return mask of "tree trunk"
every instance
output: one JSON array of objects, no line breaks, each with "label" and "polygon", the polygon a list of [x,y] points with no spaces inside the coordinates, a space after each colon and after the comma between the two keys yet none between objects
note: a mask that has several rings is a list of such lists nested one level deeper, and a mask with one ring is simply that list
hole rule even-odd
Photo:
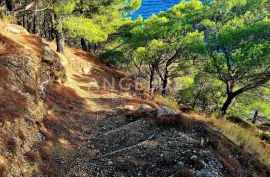
[{"label": "tree trunk", "polygon": [[35,0],[35,10],[33,14],[34,18],[33,16],[33,33],[36,34],[37,34],[37,25],[36,27],[38,19],[37,18],[37,14],[38,4],[38,0]]},{"label": "tree trunk", "polygon": [[259,111],[257,110],[256,110],[252,119],[252,123],[255,124],[256,123]]},{"label": "tree trunk", "polygon": [[153,68],[150,72],[149,85],[150,94],[151,93],[155,92],[154,91],[154,86],[153,81],[154,83],[154,78],[155,72],[153,71],[155,71]]},{"label": "tree trunk", "polygon": [[92,52],[96,53],[97,48],[97,44],[94,44],[94,51]]},{"label": "tree trunk", "polygon": [[86,40],[83,38],[81,38],[81,44],[82,50],[87,51],[87,47]]},{"label": "tree trunk", "polygon": [[8,12],[9,11],[13,11],[14,7],[15,3],[14,5],[14,0],[6,0],[6,4]]},{"label": "tree trunk", "polygon": [[23,14],[23,20],[22,18],[23,24],[22,22],[24,29],[26,27],[25,18],[25,14]]},{"label": "tree trunk", "polygon": [[56,33],[55,31],[56,38],[57,52],[62,53],[64,52],[64,36],[62,24],[62,20],[60,15],[56,15],[55,13],[56,29]]},{"label": "tree trunk", "polygon": [[169,74],[167,68],[166,69],[164,75],[164,76],[165,77],[161,78],[162,82],[162,95],[165,96],[167,95],[167,91],[169,91],[167,89],[169,76],[167,75]]},{"label": "tree trunk", "polygon": [[198,99],[201,93],[201,88],[197,93],[192,104],[192,109],[195,109],[197,102]]},{"label": "tree trunk", "polygon": [[228,110],[232,103],[235,97],[236,96],[232,93],[228,93],[227,95],[227,99],[223,105],[222,110],[221,108],[221,112],[222,116],[225,116],[226,115]]}]

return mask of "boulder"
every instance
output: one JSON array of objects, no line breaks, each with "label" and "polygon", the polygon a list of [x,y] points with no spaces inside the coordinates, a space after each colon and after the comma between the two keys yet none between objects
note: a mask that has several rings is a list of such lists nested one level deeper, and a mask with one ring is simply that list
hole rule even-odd
[{"label": "boulder", "polygon": [[175,111],[165,106],[161,106],[157,111],[157,117],[160,117],[164,115],[169,115],[174,114],[172,115],[177,114]]},{"label": "boulder", "polygon": [[124,108],[128,110],[134,110],[134,106],[132,105],[125,105]]},{"label": "boulder", "polygon": [[142,111],[154,109],[149,105],[145,104],[141,104],[138,108],[139,111]]},{"label": "boulder", "polygon": [[[46,73],[47,70],[53,77],[52,79],[61,81],[62,83],[66,81],[65,69],[61,62],[61,60],[57,54],[48,46],[45,46],[44,49],[44,53],[42,59],[43,68],[43,72]],[[42,74],[44,75],[41,77],[42,82],[46,81],[48,78],[46,74]]]},{"label": "boulder", "polygon": [[7,25],[3,28],[7,31],[15,34],[22,34],[20,33],[26,34],[30,34],[24,29],[19,29],[14,25],[8,24],[10,25]]},{"label": "boulder", "polygon": [[41,38],[41,41],[43,45],[48,46],[49,46],[49,43],[45,40],[47,39]]}]

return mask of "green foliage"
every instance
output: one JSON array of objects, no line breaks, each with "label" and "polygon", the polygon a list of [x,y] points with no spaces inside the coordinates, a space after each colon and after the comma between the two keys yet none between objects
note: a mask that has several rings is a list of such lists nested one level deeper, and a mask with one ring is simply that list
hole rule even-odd
[{"label": "green foliage", "polygon": [[223,86],[221,82],[202,73],[200,73],[193,76],[189,76],[183,77],[186,79],[180,79],[179,81],[179,85],[183,87],[179,90],[178,94],[177,99],[180,103],[188,105],[200,111],[202,111],[210,113],[216,111],[218,106],[223,102],[224,97],[222,89]]},{"label": "green foliage", "polygon": [[141,3],[141,0],[115,0],[111,1],[101,0],[58,0],[56,1],[46,0],[45,6],[46,4],[52,12],[58,16],[61,16],[63,20],[63,27],[71,37],[75,37],[84,38],[90,42],[97,43],[102,42],[107,40],[110,34],[116,32],[119,28],[130,20],[123,17],[123,13],[130,13],[140,7]]},{"label": "green foliage", "polygon": [[269,109],[270,105],[269,101],[264,99],[265,98],[269,98],[269,93],[268,93],[258,89],[251,92],[245,93],[244,94],[239,96],[234,103],[229,113],[229,114],[233,114],[238,116],[244,118],[248,116],[253,112],[256,110],[258,110],[260,114],[264,116],[270,120],[270,111]]},{"label": "green foliage", "polygon": [[63,22],[63,27],[66,29],[68,29],[68,34],[74,37],[83,37],[88,40],[96,43],[99,42],[106,41],[108,37],[108,34],[104,31],[102,30],[100,26],[94,23],[93,20],[86,18],[82,17],[78,17],[70,16],[72,17],[65,18]]},{"label": "green foliage", "polygon": [[260,138],[265,141],[269,144],[270,144],[270,134],[265,132],[263,132],[262,134],[261,132]]},{"label": "green foliage", "polygon": [[79,0],[57,0],[59,1],[55,1],[55,3],[53,5],[53,10],[56,14],[61,15],[71,14],[74,10],[77,4],[78,2],[79,4]]}]

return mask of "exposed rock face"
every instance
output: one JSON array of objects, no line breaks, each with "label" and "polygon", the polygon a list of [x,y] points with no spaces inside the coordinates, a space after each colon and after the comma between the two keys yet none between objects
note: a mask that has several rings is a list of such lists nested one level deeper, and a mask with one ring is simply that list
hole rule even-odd
[{"label": "exposed rock face", "polygon": [[157,117],[162,117],[160,116],[166,115],[177,114],[175,111],[165,106],[161,106],[157,111]]},{"label": "exposed rock face", "polygon": [[[39,131],[39,122],[43,119],[45,111],[41,93],[45,86],[41,84],[47,81],[49,82],[55,80],[64,80],[65,76],[64,68],[61,64],[59,59],[52,50],[45,46],[43,59],[26,56],[24,54],[18,55],[4,55],[0,56],[0,137],[0,159],[2,159],[0,163],[1,168],[0,171],[0,176],[31,176],[39,170],[38,167],[26,160],[25,153],[31,150],[32,146],[37,142],[42,140],[42,136]],[[51,76],[48,79],[47,75]]]},{"label": "exposed rock face", "polygon": [[24,29],[19,29],[15,27],[17,26],[13,25],[10,24],[5,26],[5,30],[15,34],[21,34],[19,33],[30,34]]},{"label": "exposed rock face", "polygon": [[50,47],[46,46],[44,48],[44,54],[42,60],[43,72],[50,73],[50,79],[57,80],[64,82],[66,78],[65,74],[65,70],[60,61],[60,59],[54,52]]}]

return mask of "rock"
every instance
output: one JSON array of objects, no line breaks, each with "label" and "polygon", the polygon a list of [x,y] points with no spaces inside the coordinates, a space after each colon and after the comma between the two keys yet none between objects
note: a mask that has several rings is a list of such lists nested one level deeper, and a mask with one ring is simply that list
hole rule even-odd
[{"label": "rock", "polygon": [[157,117],[160,117],[164,115],[175,114],[177,114],[175,111],[165,106],[161,106],[157,111]]},{"label": "rock", "polygon": [[9,32],[16,34],[24,34],[29,35],[28,31],[24,29],[18,29],[18,26],[10,24],[9,24],[5,26],[4,29]]},{"label": "rock", "polygon": [[113,161],[108,161],[108,165],[113,165]]},{"label": "rock", "polygon": [[[44,73],[47,71],[52,74],[50,75],[54,77],[52,78],[49,79],[55,80],[59,80],[63,83],[66,79],[65,70],[63,66],[59,57],[58,56],[50,47],[46,46],[44,48],[44,54],[42,58],[43,68]],[[48,80],[48,76],[44,74],[41,78],[42,82]]]},{"label": "rock", "polygon": [[82,67],[82,72],[85,74],[89,74],[90,70],[90,68],[88,67],[84,67],[83,69]]},{"label": "rock", "polygon": [[138,109],[139,111],[143,111],[151,109],[154,109],[149,105],[145,104],[141,104]]},{"label": "rock", "polygon": [[43,44],[47,46],[49,46],[49,43],[43,38],[41,38],[42,45]]},{"label": "rock", "polygon": [[52,49],[48,46],[45,46],[44,49],[44,54],[42,60],[44,62],[53,63],[53,62],[55,59],[56,55]]},{"label": "rock", "polygon": [[196,155],[193,155],[193,157],[192,155],[190,159],[194,160],[198,158]]},{"label": "rock", "polygon": [[21,33],[22,31],[18,29],[11,25],[6,25],[5,28],[6,31],[17,34]]},{"label": "rock", "polygon": [[130,110],[134,110],[134,106],[132,105],[125,105],[124,108]]}]

